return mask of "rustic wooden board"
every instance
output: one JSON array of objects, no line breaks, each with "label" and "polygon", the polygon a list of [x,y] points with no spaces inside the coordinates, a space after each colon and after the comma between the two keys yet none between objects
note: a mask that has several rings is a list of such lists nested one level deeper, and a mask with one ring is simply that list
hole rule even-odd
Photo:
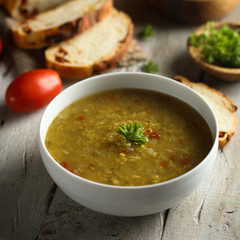
[{"label": "rustic wooden board", "polygon": [[[6,240],[11,239],[39,239],[43,240],[50,239],[88,239],[125,240],[135,239],[152,240],[167,239],[240,239],[240,220],[239,205],[240,201],[239,174],[240,169],[239,160],[240,133],[239,128],[230,143],[219,151],[213,171],[209,175],[196,191],[185,199],[176,207],[167,211],[149,216],[132,218],[128,218],[109,216],[94,212],[77,204],[65,195],[54,183],[43,166],[38,148],[38,127],[44,109],[28,114],[17,114],[8,109],[4,100],[6,88],[17,75],[28,70],[44,66],[43,51],[22,51],[13,46],[1,24],[0,33],[5,32],[4,38],[7,48],[0,62],[0,239]],[[154,26],[155,32],[154,37],[147,40],[139,40],[138,42],[148,57],[159,65],[159,74],[169,77],[176,75],[182,75],[194,81],[202,81],[219,90],[233,99],[236,105],[240,107],[239,93],[240,89],[240,82],[232,83],[221,82],[206,75],[193,63],[186,51],[186,43],[188,35],[197,26],[184,24],[161,18],[145,1],[115,1],[116,7],[129,13],[135,24],[135,38],[148,22]],[[223,20],[240,20],[240,4]],[[141,71],[142,62],[133,66],[118,68],[112,71]],[[64,88],[76,82],[64,79]],[[6,13],[0,13],[0,19],[2,24],[6,19]],[[236,115],[240,120],[240,112],[236,111]]]}]

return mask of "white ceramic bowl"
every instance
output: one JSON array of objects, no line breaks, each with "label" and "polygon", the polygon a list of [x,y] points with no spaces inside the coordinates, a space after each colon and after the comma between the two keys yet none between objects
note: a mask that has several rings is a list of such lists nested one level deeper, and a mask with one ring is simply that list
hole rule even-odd
[{"label": "white ceramic bowl", "polygon": [[[188,87],[178,82],[162,76],[143,73],[111,73],[92,77],[74,84],[58,95],[47,107],[42,117],[40,125],[40,140],[39,142],[41,155],[45,166],[50,175],[62,191],[71,198],[82,205],[96,211],[107,214],[121,216],[141,216],[156,213],[172,207],[189,194],[201,183],[213,167],[218,148],[218,127],[216,117],[211,109],[204,99]],[[168,94],[176,97],[191,105],[202,115],[207,122],[211,130],[214,140],[213,145],[209,153],[203,161],[193,169],[180,177],[161,183],[151,185],[131,187],[106,185],[90,181],[73,174],[64,168],[53,159],[47,150],[44,143],[47,130],[49,126],[58,113],[74,101],[80,98],[93,93],[110,89],[115,89],[118,88],[136,88],[152,90]]]}]

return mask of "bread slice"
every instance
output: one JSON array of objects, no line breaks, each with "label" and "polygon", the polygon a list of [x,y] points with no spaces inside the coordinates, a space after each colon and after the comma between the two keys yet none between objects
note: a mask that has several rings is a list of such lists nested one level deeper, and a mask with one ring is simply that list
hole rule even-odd
[{"label": "bread slice", "polygon": [[14,18],[18,20],[23,20],[27,18],[35,15],[38,13],[45,11],[61,4],[70,0],[0,0],[0,4],[4,6],[10,15]]},{"label": "bread slice", "polygon": [[236,130],[238,121],[236,115],[233,113],[237,110],[237,106],[235,106],[232,100],[219,91],[215,89],[210,87],[203,83],[195,83],[190,81],[186,78],[182,76],[174,76],[173,80],[174,79],[188,86],[194,90],[202,96],[209,104],[212,108],[216,116],[218,122],[219,128],[219,147],[222,147],[226,145],[234,134]]},{"label": "bread slice", "polygon": [[17,46],[21,48],[30,49],[39,48],[51,45],[59,42],[67,38],[73,37],[75,35],[83,32],[94,25],[96,23],[100,21],[110,14],[112,10],[112,0],[72,0],[57,7],[39,14],[31,18],[20,23],[13,25],[11,29],[14,40]]},{"label": "bread slice", "polygon": [[68,78],[83,78],[91,76],[95,72],[99,73],[110,69],[116,66],[117,63],[123,58],[129,47],[132,39],[133,29],[132,21],[128,15],[114,9],[111,14],[102,21],[98,23],[88,30],[83,33],[49,48],[45,52],[46,63],[47,67],[56,71],[62,76]]}]

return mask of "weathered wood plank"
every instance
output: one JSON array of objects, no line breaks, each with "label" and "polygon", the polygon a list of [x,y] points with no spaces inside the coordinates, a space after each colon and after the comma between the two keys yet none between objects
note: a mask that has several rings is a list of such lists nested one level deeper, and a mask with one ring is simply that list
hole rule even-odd
[{"label": "weathered wood plank", "polygon": [[[80,207],[73,202],[62,193],[60,194],[58,189],[53,202],[50,208],[44,225],[39,236],[39,239],[53,239],[60,238],[64,236],[68,239],[76,239],[78,235],[82,239],[146,239],[152,240],[161,238],[164,225],[165,212],[146,217],[138,218],[120,218],[102,215]],[[155,28],[155,38],[144,41],[139,41],[139,43],[150,59],[159,64],[159,73],[163,75],[171,77],[177,74],[183,73],[187,68],[189,75],[199,79],[201,71],[194,66],[189,70],[188,64],[191,60],[186,53],[186,41],[189,30],[187,26],[181,28],[181,30],[169,32],[166,26],[160,26]],[[112,72],[117,71],[140,71],[141,63],[137,66],[132,66],[125,68],[112,70]],[[145,25],[139,25],[135,22],[135,38],[137,38],[138,32],[142,30]],[[172,69],[174,65],[179,66],[174,73]],[[116,222],[119,227],[115,227],[111,222]],[[183,61],[181,60],[187,57],[187,61]],[[83,220],[87,218],[87,223]],[[60,200],[60,204],[56,202]],[[74,219],[71,218],[74,214]],[[183,30],[185,34],[182,33]]]},{"label": "weathered wood plank", "polygon": [[151,216],[143,217],[131,218],[117,217],[105,215],[95,212],[81,206],[70,199],[59,189],[57,189],[51,206],[48,212],[47,218],[44,224],[38,240],[47,239],[89,239],[93,240],[104,239],[112,240],[121,239],[161,239],[161,231],[164,219],[163,214],[156,214]]},{"label": "weathered wood plank", "polygon": [[[239,163],[240,155],[239,151],[240,137],[239,127],[230,143],[225,147],[219,151],[213,171],[193,194],[184,200],[180,205],[175,208],[170,210],[164,231],[163,239],[240,239],[240,214],[239,209],[240,201],[240,197],[239,183],[240,179],[239,172],[240,168]],[[203,81],[212,87],[213,87],[221,91],[226,95],[230,97],[239,108],[240,105],[239,92],[240,86],[240,82],[231,83],[223,82],[212,78],[205,74]],[[222,20],[240,20],[239,12],[240,10],[240,4],[231,14]],[[238,119],[240,119],[239,109],[236,113]]]},{"label": "weathered wood plank", "polygon": [[239,239],[240,237],[239,221],[240,215],[238,207],[240,203],[238,181],[235,181],[240,178],[238,173],[239,169],[239,165],[234,164],[239,160],[239,155],[232,156],[230,160],[220,148],[214,169],[208,177],[194,193],[183,201],[178,207],[170,210],[165,229],[163,239]]},{"label": "weathered wood plank", "polygon": [[[232,140],[224,149],[220,149],[213,171],[192,195],[188,197],[179,205],[169,211],[145,217],[127,218],[109,216],[97,213],[83,207],[71,200],[54,184],[43,166],[38,149],[38,126],[44,109],[30,114],[20,114],[14,113],[6,107],[4,96],[7,87],[14,77],[23,72],[38,67],[44,67],[43,51],[24,51],[14,48],[9,41],[9,51],[0,61],[0,239],[94,239],[142,239],[146,240],[173,239],[240,239],[240,222],[239,209],[240,197],[239,184],[240,180],[239,171],[240,166],[238,162],[240,158],[239,148],[240,142],[239,128]],[[201,70],[193,63],[186,51],[187,36],[196,26],[181,24],[162,18],[146,4],[146,1],[122,1],[115,1],[116,7],[129,13],[135,24],[135,38],[147,23],[153,24],[155,31],[155,36],[147,40],[139,40],[139,43],[150,59],[159,64],[159,74],[169,77],[180,74],[194,81],[203,81],[216,88],[232,98],[236,104],[240,107],[240,100],[238,96],[240,89],[240,83],[228,83],[220,82],[202,74]],[[239,12],[240,8],[240,3],[237,8],[222,20],[240,20]],[[141,63],[137,65],[113,70],[114,71],[140,71]],[[64,79],[64,88],[75,82]],[[236,114],[239,120],[240,115],[239,110]]]},{"label": "weathered wood plank", "polygon": [[0,209],[0,239],[33,239],[38,232],[46,210],[46,204],[50,188],[52,181],[43,166],[38,149],[38,126],[41,113],[30,115],[18,115],[2,108],[1,111],[0,117],[2,125],[0,129],[0,141],[1,145],[0,152]]},{"label": "weathered wood plank", "polygon": [[[46,171],[41,160],[38,145],[38,133],[39,123],[43,110],[37,112],[26,114],[13,113],[6,105],[4,99],[6,90],[8,86],[15,77],[25,70],[20,66],[25,66],[26,71],[34,68],[32,58],[29,64],[24,64],[28,60],[23,56],[17,61],[12,54],[15,48],[10,44],[5,42],[4,55],[0,65],[1,78],[0,79],[0,120],[1,124],[0,129],[0,239],[33,239],[37,236],[45,216],[47,203],[51,189],[52,180]],[[16,56],[18,51],[15,51]]]}]

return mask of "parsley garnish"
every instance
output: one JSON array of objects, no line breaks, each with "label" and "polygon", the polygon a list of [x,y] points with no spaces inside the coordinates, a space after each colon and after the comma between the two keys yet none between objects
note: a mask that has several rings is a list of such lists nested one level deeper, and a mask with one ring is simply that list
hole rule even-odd
[{"label": "parsley garnish", "polygon": [[213,22],[208,22],[206,27],[201,34],[190,34],[189,41],[190,44],[197,48],[201,48],[201,52],[204,58],[208,63],[224,67],[235,68],[240,68],[240,29],[235,30],[226,25],[224,25],[218,29],[214,28]]},{"label": "parsley garnish", "polygon": [[141,69],[142,69],[143,72],[152,73],[157,73],[158,71],[158,66],[157,64],[152,62],[153,61],[150,61],[148,62],[144,65],[143,65]]},{"label": "parsley garnish", "polygon": [[153,36],[154,34],[154,29],[152,25],[148,24],[149,25],[146,25],[143,31],[139,33],[139,37],[144,39],[148,39],[148,38]]},{"label": "parsley garnish", "polygon": [[118,135],[123,137],[128,141],[132,142],[139,146],[140,146],[146,143],[147,139],[144,135],[142,129],[142,124],[141,124],[137,122],[132,124],[126,125],[124,124],[119,127]]}]

